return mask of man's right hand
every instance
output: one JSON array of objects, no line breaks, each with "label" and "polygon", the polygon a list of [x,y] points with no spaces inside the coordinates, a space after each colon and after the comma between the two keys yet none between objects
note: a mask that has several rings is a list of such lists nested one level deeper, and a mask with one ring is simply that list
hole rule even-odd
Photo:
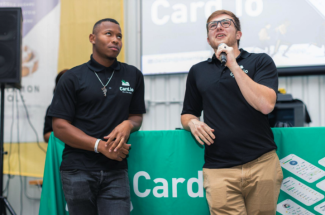
[{"label": "man's right hand", "polygon": [[204,145],[205,142],[208,145],[210,145],[214,143],[215,135],[213,134],[214,130],[215,129],[210,128],[208,125],[203,122],[202,122],[197,119],[191,119],[188,124],[189,128],[190,128],[191,132],[198,142],[202,145]]},{"label": "man's right hand", "polygon": [[126,157],[129,153],[129,151],[131,144],[123,144],[123,146],[116,151],[113,151],[109,152],[109,148],[107,147],[105,147],[106,142],[101,140],[98,145],[98,152],[102,153],[103,154],[107,157],[113,160],[121,161],[126,158]]}]

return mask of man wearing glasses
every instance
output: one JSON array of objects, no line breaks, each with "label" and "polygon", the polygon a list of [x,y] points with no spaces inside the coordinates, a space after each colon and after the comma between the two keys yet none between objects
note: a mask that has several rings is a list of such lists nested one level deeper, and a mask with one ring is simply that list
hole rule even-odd
[{"label": "man wearing glasses", "polygon": [[[267,114],[273,110],[276,102],[276,94],[278,85],[277,70],[273,60],[266,54],[253,54],[239,48],[239,42],[242,35],[240,21],[231,11],[220,10],[211,14],[207,21],[207,40],[215,53],[212,58],[194,65],[190,70],[188,75],[183,109],[181,119],[183,127],[187,130],[191,131],[193,135],[200,144],[205,145],[205,163],[203,167],[204,185],[211,214],[250,214],[275,214],[277,201],[283,176],[279,160],[275,151],[276,147],[272,132],[269,126]],[[224,66],[220,61],[222,51],[227,55],[227,61]],[[200,121],[202,109],[204,113],[204,122]]]}]

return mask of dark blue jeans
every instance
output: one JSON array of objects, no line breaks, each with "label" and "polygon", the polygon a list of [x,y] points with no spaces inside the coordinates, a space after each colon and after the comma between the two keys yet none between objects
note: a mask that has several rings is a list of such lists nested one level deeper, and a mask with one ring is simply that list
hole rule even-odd
[{"label": "dark blue jeans", "polygon": [[130,190],[127,170],[114,170],[106,172],[102,171],[90,171],[73,170],[69,171],[61,171],[61,179],[64,193],[70,215],[110,215],[130,215]]}]

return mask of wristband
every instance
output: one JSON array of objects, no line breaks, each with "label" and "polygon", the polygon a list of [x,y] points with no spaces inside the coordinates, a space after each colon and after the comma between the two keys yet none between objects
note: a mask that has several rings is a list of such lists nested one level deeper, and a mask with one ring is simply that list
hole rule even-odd
[{"label": "wristband", "polygon": [[98,145],[101,139],[97,139],[94,147],[94,151],[95,153],[99,153],[97,149],[98,149]]}]

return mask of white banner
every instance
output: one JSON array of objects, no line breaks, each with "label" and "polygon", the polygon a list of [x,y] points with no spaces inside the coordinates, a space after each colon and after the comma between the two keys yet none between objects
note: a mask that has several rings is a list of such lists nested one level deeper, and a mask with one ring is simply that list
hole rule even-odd
[{"label": "white banner", "polygon": [[37,137],[28,121],[26,112],[21,99],[19,92],[11,88],[5,90],[5,125],[4,142],[36,142],[38,137],[39,141],[43,143],[43,131],[44,119],[46,110],[52,99],[55,82],[55,78],[57,73],[59,38],[60,34],[60,4],[59,0],[12,0],[8,1],[0,0],[0,7],[21,7],[23,15],[23,33],[22,56],[22,83],[21,94],[28,110],[29,114],[30,120],[37,133]]}]

